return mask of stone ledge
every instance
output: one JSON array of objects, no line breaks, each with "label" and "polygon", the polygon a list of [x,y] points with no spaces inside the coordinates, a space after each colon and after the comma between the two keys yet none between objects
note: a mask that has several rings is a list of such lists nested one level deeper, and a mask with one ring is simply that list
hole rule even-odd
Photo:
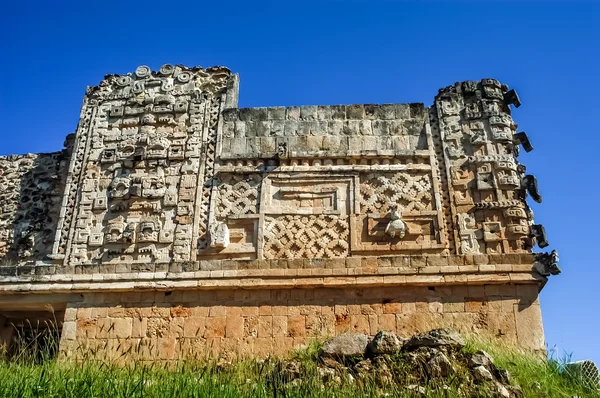
[{"label": "stone ledge", "polygon": [[514,273],[521,273],[530,274],[533,270],[532,265],[491,264],[483,265],[404,267],[370,267],[366,264],[364,266],[349,268],[337,268],[265,269],[211,270],[172,272],[142,272],[91,274],[80,274],[32,275],[10,276],[0,278],[0,286],[10,284],[27,282],[32,283],[102,282],[107,281],[138,280],[170,280],[203,279],[250,278],[256,277],[261,278],[281,278],[286,279],[298,277],[329,277],[342,278],[348,276],[360,276],[383,277],[391,275],[418,276],[439,275],[468,275],[473,274],[480,275]]},{"label": "stone ledge", "polygon": [[[68,278],[74,275],[100,275],[142,273],[182,274],[188,272],[209,272],[198,277],[208,277],[212,271],[238,271],[240,276],[261,275],[266,271],[274,272],[274,275],[299,275],[310,276],[313,270],[328,273],[323,269],[353,269],[352,274],[361,274],[360,268],[369,263],[371,273],[375,268],[379,274],[402,273],[453,273],[530,271],[535,259],[535,254],[529,253],[519,254],[473,255],[406,255],[360,256],[326,259],[270,259],[252,260],[232,259],[226,260],[216,259],[166,263],[113,263],[100,265],[94,264],[86,264],[69,267],[54,266],[46,262],[39,262],[32,264],[0,266],[0,283],[21,280],[28,277],[41,281],[49,277],[58,278]],[[339,271],[332,271],[336,274],[344,274]]]},{"label": "stone ledge", "polygon": [[74,275],[71,281],[64,277],[54,280],[50,277],[39,280],[17,278],[0,283],[0,294],[26,293],[112,291],[128,291],[140,289],[165,290],[178,289],[211,289],[234,288],[255,289],[278,288],[355,287],[394,286],[424,286],[467,284],[479,285],[488,284],[536,284],[540,283],[532,272],[515,272],[460,274],[414,274],[410,275],[394,274],[379,275],[375,273],[367,273],[356,275],[325,275],[321,273],[303,277],[291,277],[283,275],[272,276],[266,275],[235,275],[235,271],[229,277],[223,276],[221,271],[220,276],[208,275],[198,275],[194,272],[181,273],[177,275],[161,273],[146,273],[102,275],[102,278],[85,275]]}]

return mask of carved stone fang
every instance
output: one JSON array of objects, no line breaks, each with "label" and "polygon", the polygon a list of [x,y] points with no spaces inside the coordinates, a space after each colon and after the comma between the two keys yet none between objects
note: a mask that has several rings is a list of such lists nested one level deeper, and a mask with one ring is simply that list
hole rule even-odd
[{"label": "carved stone fang", "polygon": [[549,245],[546,234],[545,229],[542,224],[536,224],[531,226],[531,232],[532,234],[536,239],[538,246],[541,248],[547,247]]},{"label": "carved stone fang", "polygon": [[532,199],[538,203],[542,203],[542,197],[539,192],[538,189],[537,179],[532,175],[527,175],[523,177],[522,184],[532,198]]},{"label": "carved stone fang", "polygon": [[534,148],[532,145],[528,136],[525,132],[520,132],[514,135],[513,136],[513,142],[516,144],[521,144],[526,152],[531,152]]},{"label": "carved stone fang", "polygon": [[519,108],[521,104],[519,97],[517,93],[514,89],[511,89],[511,90],[504,94],[504,101],[507,105],[511,104],[513,105],[517,108]]}]

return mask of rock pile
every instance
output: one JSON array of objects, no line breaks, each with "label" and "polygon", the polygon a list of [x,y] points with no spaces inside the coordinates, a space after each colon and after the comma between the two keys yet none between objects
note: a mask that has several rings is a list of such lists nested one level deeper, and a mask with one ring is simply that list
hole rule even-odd
[{"label": "rock pile", "polygon": [[[492,357],[484,351],[469,353],[464,350],[465,342],[456,331],[449,329],[436,329],[413,337],[407,340],[388,332],[379,332],[374,338],[361,334],[346,334],[335,337],[326,342],[320,351],[317,373],[324,383],[345,381],[350,382],[373,382],[382,387],[393,386],[414,394],[426,396],[431,390],[460,390],[466,396],[478,396],[483,391],[490,396],[512,398],[524,397],[521,390],[510,383],[510,376],[508,372],[496,366]],[[301,369],[292,362],[285,365],[295,371],[285,373],[287,382],[303,377]]]}]

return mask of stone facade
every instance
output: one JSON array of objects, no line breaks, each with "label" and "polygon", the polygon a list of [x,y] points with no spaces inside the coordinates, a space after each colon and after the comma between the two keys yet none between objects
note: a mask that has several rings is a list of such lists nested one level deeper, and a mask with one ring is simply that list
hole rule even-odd
[{"label": "stone facade", "polygon": [[373,334],[382,329],[406,335],[436,326],[453,326],[462,330],[496,336],[529,349],[544,350],[543,330],[537,294],[549,275],[559,273],[556,253],[535,255],[531,248],[548,245],[542,225],[535,225],[525,195],[541,202],[536,181],[517,160],[519,148],[532,149],[525,133],[518,133],[509,106],[520,106],[516,92],[492,79],[458,83],[440,90],[431,107],[420,104],[349,105],[254,108],[237,108],[239,78],[225,67],[203,68],[165,65],[156,73],[143,65],[128,75],[107,75],[99,86],[87,88],[77,131],[61,153],[0,157],[0,309],[8,326],[13,311],[39,310],[48,304],[63,312],[61,345],[64,353],[78,356],[87,351],[125,358],[134,352],[144,360],[172,360],[196,353],[255,355],[285,351],[312,338],[354,331]]}]

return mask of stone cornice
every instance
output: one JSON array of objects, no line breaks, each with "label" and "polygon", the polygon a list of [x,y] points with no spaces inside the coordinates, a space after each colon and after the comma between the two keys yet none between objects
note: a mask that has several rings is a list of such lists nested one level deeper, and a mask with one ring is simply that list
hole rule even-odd
[{"label": "stone cornice", "polygon": [[290,288],[404,286],[428,286],[466,284],[480,285],[487,284],[534,284],[543,282],[532,269],[530,264],[487,264],[481,265],[447,266],[426,266],[421,268],[405,267],[390,267],[375,269],[362,267],[333,269],[258,269],[179,272],[147,272],[116,274],[87,274],[4,277],[0,282],[0,294],[16,293],[83,292],[129,291],[140,289],[158,290],[240,288],[249,289]]}]

